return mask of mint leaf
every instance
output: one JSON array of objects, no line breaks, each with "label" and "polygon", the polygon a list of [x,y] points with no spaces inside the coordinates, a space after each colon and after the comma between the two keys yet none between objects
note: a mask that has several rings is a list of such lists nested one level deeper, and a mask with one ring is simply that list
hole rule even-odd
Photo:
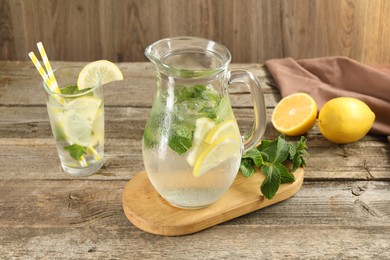
[{"label": "mint leaf", "polygon": [[261,191],[265,197],[269,199],[274,197],[281,183],[281,176],[278,168],[274,166],[268,166],[264,165],[261,169],[261,170],[266,176],[266,177],[261,186]]},{"label": "mint leaf", "polygon": [[248,177],[252,176],[255,172],[255,169],[252,163],[249,158],[244,158],[243,160],[242,158],[239,169],[243,176]]},{"label": "mint leaf", "polygon": [[[70,95],[79,94],[90,90],[92,88],[88,88],[80,90],[79,90],[77,86],[73,85],[69,86],[67,86],[60,89],[61,94],[65,94]],[[93,95],[93,93],[90,94]]]},{"label": "mint leaf", "polygon": [[174,136],[170,138],[168,144],[170,148],[179,154],[184,154],[187,150],[191,148],[192,144],[192,140],[188,138],[180,136]]},{"label": "mint leaf", "polygon": [[281,178],[281,183],[291,183],[295,181],[295,176],[291,173],[289,171],[283,164],[280,163],[273,166],[277,168],[280,174]]},{"label": "mint leaf", "polygon": [[69,155],[74,159],[79,161],[82,156],[87,153],[86,152],[87,148],[85,146],[81,146],[77,144],[72,144],[74,145],[65,146],[64,149],[65,150],[69,151]]},{"label": "mint leaf", "polygon": [[171,135],[168,141],[168,144],[170,148],[179,154],[183,154],[189,149],[192,147],[193,133],[195,126],[185,121],[181,121],[183,122],[173,124],[172,127],[171,131]]},{"label": "mint leaf", "polygon": [[272,162],[275,164],[280,163],[285,161],[289,155],[289,146],[285,140],[284,137],[284,135],[280,135],[277,140],[276,150],[274,156],[276,157],[272,158]]},{"label": "mint leaf", "polygon": [[300,167],[302,166],[306,166],[306,163],[304,157],[308,155],[306,149],[307,148],[306,141],[307,140],[303,135],[298,143],[290,143],[289,154],[290,161],[291,161],[293,166],[292,171],[294,171]]},{"label": "mint leaf", "polygon": [[258,149],[254,148],[253,148],[249,150],[241,157],[244,158],[248,158],[252,159],[252,160],[257,167],[261,166],[263,163],[263,159],[262,154]]}]

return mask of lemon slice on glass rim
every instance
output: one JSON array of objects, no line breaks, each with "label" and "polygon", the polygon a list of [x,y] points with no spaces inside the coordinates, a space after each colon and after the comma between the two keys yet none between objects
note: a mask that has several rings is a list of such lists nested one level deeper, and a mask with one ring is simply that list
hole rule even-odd
[{"label": "lemon slice on glass rim", "polygon": [[123,80],[123,75],[117,65],[109,61],[105,60],[97,60],[99,61],[92,62],[86,65],[81,71],[78,77],[77,84],[79,90],[89,88],[93,88],[99,85],[102,85],[114,81]]}]

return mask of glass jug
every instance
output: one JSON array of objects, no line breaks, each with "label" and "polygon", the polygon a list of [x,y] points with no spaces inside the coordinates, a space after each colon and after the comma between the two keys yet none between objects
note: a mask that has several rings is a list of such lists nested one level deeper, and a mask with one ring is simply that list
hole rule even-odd
[{"label": "glass jug", "polygon": [[[250,72],[243,70],[229,70],[231,55],[227,48],[216,42],[205,39],[192,37],[179,37],[159,40],[145,49],[145,54],[155,66],[156,72],[156,90],[150,116],[145,127],[142,144],[143,160],[148,177],[154,187],[163,198],[174,206],[182,208],[200,208],[208,206],[220,198],[231,186],[237,174],[242,154],[256,145],[260,140],[266,128],[266,110],[260,84]],[[250,88],[254,105],[254,123],[252,131],[245,137],[241,136],[230,102],[228,92],[229,84],[240,83],[246,84]]]}]

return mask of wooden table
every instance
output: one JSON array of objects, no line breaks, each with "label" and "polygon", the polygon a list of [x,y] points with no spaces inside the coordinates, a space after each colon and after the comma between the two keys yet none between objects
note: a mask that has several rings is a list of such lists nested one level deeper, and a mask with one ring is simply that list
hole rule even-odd
[{"label": "wooden table", "polygon": [[[384,136],[369,135],[358,142],[346,145],[332,144],[323,138],[316,127],[307,134],[310,157],[305,172],[305,179],[301,190],[293,197],[285,201],[194,234],[180,237],[163,237],[143,232],[131,224],[124,215],[121,202],[122,191],[126,183],[143,168],[141,152],[141,139],[152,101],[155,81],[154,69],[150,63],[119,63],[125,77],[124,81],[105,86],[106,139],[104,167],[91,177],[75,178],[64,173],[60,167],[48,119],[40,77],[30,62],[16,62],[0,61],[0,258],[35,258],[56,259],[63,258],[86,259],[90,258],[109,259],[213,259],[226,258],[233,259],[330,258],[334,259],[357,258],[390,259],[390,145]],[[249,68],[261,81],[266,100],[268,117],[280,97],[278,91],[272,87],[272,81],[260,64],[235,64],[231,67]],[[251,127],[252,113],[248,94],[236,87],[231,96],[237,118],[243,133]],[[278,135],[269,122],[265,138],[274,138]],[[76,63],[53,62],[53,68]]]}]

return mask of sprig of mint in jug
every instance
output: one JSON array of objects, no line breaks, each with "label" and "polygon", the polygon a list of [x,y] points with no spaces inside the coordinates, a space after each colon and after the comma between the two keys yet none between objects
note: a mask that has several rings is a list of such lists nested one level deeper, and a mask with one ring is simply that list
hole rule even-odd
[{"label": "sprig of mint in jug", "polygon": [[[210,118],[216,122],[222,122],[226,117],[230,110],[225,107],[230,107],[229,96],[222,97],[213,87],[200,84],[185,86],[174,90],[174,95],[170,95],[165,89],[160,95],[159,100],[155,101],[149,120],[144,133],[144,139],[146,147],[152,147],[157,144],[160,137],[167,129],[163,127],[160,121],[165,118],[164,113],[166,113],[166,103],[175,101],[175,110],[169,118],[171,126],[168,142],[169,147],[180,155],[185,153],[193,146],[193,136],[195,128],[195,123],[197,118],[204,117]],[[174,100],[169,99],[174,98]]]},{"label": "sprig of mint in jug", "polygon": [[240,172],[246,177],[251,177],[256,171],[256,169],[260,169],[260,174],[265,174],[265,179],[261,185],[261,193],[268,199],[272,199],[275,195],[279,188],[280,184],[285,183],[291,183],[295,181],[295,177],[292,173],[299,168],[306,165],[305,158],[308,154],[306,150],[307,146],[305,137],[301,136],[300,140],[296,142],[287,142],[284,135],[280,135],[276,140],[262,140],[260,145],[250,150],[243,154],[240,166]]},{"label": "sprig of mint in jug", "polygon": [[[188,150],[192,151],[197,142],[194,142],[196,123],[198,119],[206,118],[214,121],[213,126],[204,125],[203,127],[208,127],[212,129],[219,124],[228,120],[234,118],[232,112],[228,95],[223,96],[210,86],[200,85],[184,86],[174,90],[174,95],[170,94],[168,90],[161,90],[159,99],[155,101],[151,111],[151,115],[144,132],[144,143],[147,148],[152,148],[157,145],[162,136],[168,136],[167,141],[168,146],[179,155],[184,155]],[[260,145],[246,152],[242,157],[240,166],[240,170],[243,175],[247,177],[251,176],[256,172],[262,172],[259,174],[265,174],[266,178],[261,185],[261,190],[264,196],[269,199],[273,198],[282,183],[290,183],[295,181],[295,177],[292,173],[301,166],[305,166],[306,147],[306,138],[302,136],[300,140],[296,142],[287,142],[284,135],[280,135],[276,140],[263,140]],[[168,116],[165,116],[167,103],[175,102],[175,111]],[[170,125],[170,128],[165,127],[166,123]],[[160,122],[169,119],[169,122]]]}]

